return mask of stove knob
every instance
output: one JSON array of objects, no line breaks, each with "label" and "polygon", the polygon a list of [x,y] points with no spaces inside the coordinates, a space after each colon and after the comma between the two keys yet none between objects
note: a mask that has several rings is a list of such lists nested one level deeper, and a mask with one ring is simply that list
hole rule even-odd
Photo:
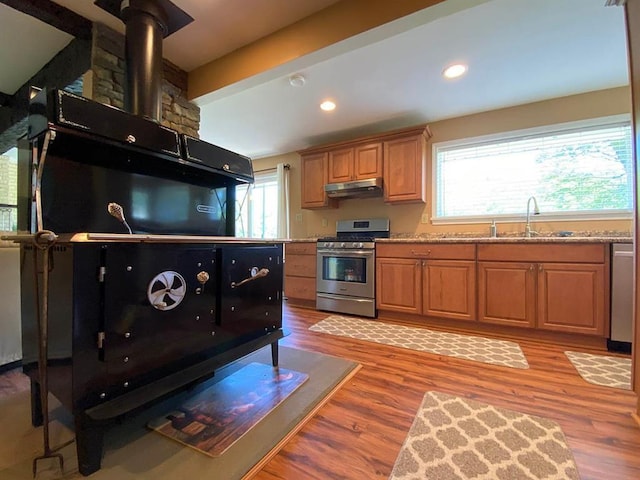
[{"label": "stove knob", "polygon": [[344,248],[346,245],[345,241],[344,243],[343,241],[340,245],[341,248]]},{"label": "stove knob", "polygon": [[364,243],[360,242],[356,244],[354,242],[354,248],[363,248],[363,244]]},{"label": "stove knob", "polygon": [[199,283],[203,285],[208,281],[210,277],[207,271],[200,271],[196,276]]}]

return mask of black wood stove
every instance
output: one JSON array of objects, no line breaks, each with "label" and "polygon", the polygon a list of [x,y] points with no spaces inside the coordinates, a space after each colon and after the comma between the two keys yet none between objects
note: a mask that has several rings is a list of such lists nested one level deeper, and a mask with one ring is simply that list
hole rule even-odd
[{"label": "black wood stove", "polygon": [[[88,475],[100,468],[105,430],[115,421],[181,389],[188,388],[213,375],[216,369],[261,347],[271,345],[274,366],[277,362],[277,342],[282,336],[282,290],[283,278],[282,243],[234,238],[235,186],[253,181],[252,165],[248,158],[161,126],[153,116],[132,108],[130,113],[59,90],[42,91],[31,102],[29,136],[32,154],[32,176],[25,215],[30,232],[12,237],[21,243],[22,281],[23,371],[31,377],[32,422],[45,428],[45,458],[57,455],[48,443],[48,391],[73,413],[80,473]],[[141,8],[150,3],[154,9],[166,2],[133,2],[129,9]]]}]

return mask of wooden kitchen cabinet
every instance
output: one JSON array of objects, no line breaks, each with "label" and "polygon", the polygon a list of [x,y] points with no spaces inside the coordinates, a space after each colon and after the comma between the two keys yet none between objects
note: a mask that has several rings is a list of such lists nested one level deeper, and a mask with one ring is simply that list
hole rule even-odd
[{"label": "wooden kitchen cabinet", "polygon": [[442,318],[472,321],[476,320],[476,280],[475,245],[471,244],[378,244],[376,248],[377,253],[376,268],[378,309],[403,312]]},{"label": "wooden kitchen cabinet", "polygon": [[479,244],[478,249],[478,309],[480,322],[526,327],[559,332],[585,334],[605,337],[609,322],[608,299],[609,246],[605,244]]},{"label": "wooden kitchen cabinet", "polygon": [[480,322],[530,328],[536,328],[536,279],[533,270],[534,264],[530,263],[510,262],[478,262],[478,314]]},{"label": "wooden kitchen cabinet", "polygon": [[328,152],[328,183],[337,183],[363,179],[373,178],[382,176],[382,142],[375,142],[335,149]]},{"label": "wooden kitchen cabinet", "polygon": [[384,141],[384,163],[383,170],[384,200],[388,203],[425,203],[427,196],[426,157],[426,136],[423,132]]},{"label": "wooden kitchen cabinet", "polygon": [[284,293],[290,303],[295,304],[315,304],[316,296],[316,242],[296,242],[292,243],[285,243]]},{"label": "wooden kitchen cabinet", "polygon": [[321,153],[317,153],[302,155],[301,182],[301,207],[309,209],[324,208],[333,208],[337,205],[335,201],[327,196],[324,187],[328,179],[328,155],[326,151]]},{"label": "wooden kitchen cabinet", "polygon": [[376,301],[378,310],[386,310],[416,314],[422,314],[421,294],[421,261],[417,259],[405,258],[378,258],[376,260]]},{"label": "wooden kitchen cabinet", "polygon": [[299,152],[302,162],[301,189],[301,207],[307,209],[337,208],[339,199],[327,197],[323,185],[330,183],[339,183],[374,178],[381,178],[385,203],[395,204],[425,202],[427,194],[427,175],[426,171],[427,141],[432,135],[427,126],[418,126],[322,146],[313,147]]}]

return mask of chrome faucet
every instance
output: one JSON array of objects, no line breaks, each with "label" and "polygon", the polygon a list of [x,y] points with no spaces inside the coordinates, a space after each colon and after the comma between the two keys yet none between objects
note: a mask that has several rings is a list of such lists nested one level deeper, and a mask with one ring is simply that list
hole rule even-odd
[{"label": "chrome faucet", "polygon": [[525,230],[525,237],[529,238],[537,232],[531,230],[530,219],[530,203],[533,199],[534,206],[533,215],[539,215],[540,211],[535,197],[531,196],[527,202],[527,212]]}]

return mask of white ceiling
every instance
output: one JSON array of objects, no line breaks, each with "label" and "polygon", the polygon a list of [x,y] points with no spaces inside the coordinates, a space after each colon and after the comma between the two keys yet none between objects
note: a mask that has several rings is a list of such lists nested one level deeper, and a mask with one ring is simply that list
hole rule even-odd
[{"label": "white ceiling", "polygon": [[[200,138],[254,158],[290,152],[321,143],[523,103],[628,84],[624,17],[622,7],[604,7],[605,0],[449,0],[437,5],[196,99],[201,108]],[[163,41],[164,56],[187,72],[336,2],[332,0],[172,0],[196,20]],[[71,40],[69,36],[0,4],[0,30],[3,40],[0,50],[0,91],[11,94]],[[77,13],[123,32],[122,22],[93,5],[93,0],[54,0]],[[456,60],[470,64],[467,76],[447,83],[440,76],[443,67]],[[335,99],[339,107],[332,113],[322,113],[317,106],[326,96]],[[292,73],[301,73],[308,79],[303,87],[292,87],[287,80]]]}]

